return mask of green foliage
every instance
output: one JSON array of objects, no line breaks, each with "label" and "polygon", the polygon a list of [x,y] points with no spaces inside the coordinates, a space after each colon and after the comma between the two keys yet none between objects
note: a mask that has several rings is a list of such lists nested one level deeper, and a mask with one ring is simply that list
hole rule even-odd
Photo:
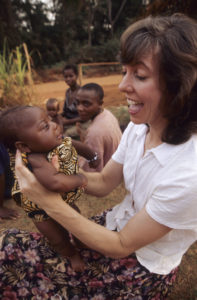
[{"label": "green foliage", "polygon": [[10,83],[13,71],[12,63],[13,57],[13,55],[14,54],[10,53],[7,58],[6,51],[6,43],[5,41],[3,49],[3,53],[1,54],[0,55],[0,77],[1,83],[3,90],[7,91],[9,88]]},{"label": "green foliage", "polygon": [[33,54],[33,60],[36,67],[53,64],[63,60],[78,63],[108,61],[115,61],[118,50],[118,41],[121,34],[129,24],[133,23],[138,18],[150,14],[169,14],[175,12],[182,12],[194,17],[197,17],[196,0],[150,0],[150,5],[146,6],[142,6],[142,0],[126,0],[128,1],[110,0],[54,0],[46,4],[39,0],[1,0],[0,21],[0,50],[3,51],[3,40],[6,38],[11,49],[15,49],[19,45],[25,42]]},{"label": "green foliage", "polygon": [[[0,13],[0,39],[7,36],[10,48],[14,49],[16,46],[25,42],[33,54],[33,60],[36,67],[47,65],[51,65],[61,60],[75,62],[109,61],[116,60],[118,49],[118,45],[117,41],[126,24],[127,18],[136,15],[138,8],[141,4],[141,0],[127,0],[120,14],[121,1],[112,1],[112,7],[111,14],[109,14],[109,8],[106,0],[80,0],[70,1],[61,0],[51,1],[52,5],[46,5],[40,0],[35,1],[31,0],[24,1],[22,0],[3,0]],[[113,25],[113,32],[111,29],[109,15],[113,16],[111,21],[117,20]],[[7,26],[7,31],[1,28],[1,20],[3,20],[4,28]],[[9,16],[9,19],[5,19],[5,15]]]},{"label": "green foliage", "polygon": [[16,49],[13,53],[13,72],[15,79],[15,83],[21,87],[25,86],[24,85],[24,82],[27,69],[27,62],[24,58],[21,51],[21,45],[20,47],[16,47]]},{"label": "green foliage", "polygon": [[155,1],[151,1],[151,3],[145,13],[145,15],[150,15],[148,14],[155,15],[162,14],[167,15],[172,14],[177,12],[186,14],[187,15],[196,19],[197,19],[197,11],[196,0],[183,0],[185,1],[179,0],[167,0],[163,1],[159,0],[153,0]]},{"label": "green foliage", "polygon": [[0,80],[2,92],[0,100],[0,107],[13,106],[19,104],[24,104],[30,102],[31,93],[31,89],[26,87],[25,83],[27,70],[27,60],[25,55],[22,51],[22,46],[18,46],[18,47],[10,52],[6,45],[6,41],[5,40],[3,51],[0,55]]},{"label": "green foliage", "polygon": [[[73,44],[73,53],[71,57],[70,55],[71,60],[75,63],[79,63],[98,62],[108,62],[112,61],[112,62],[117,60],[117,56],[119,48],[119,39],[115,38],[111,39],[109,39],[105,44],[94,46],[90,46],[86,45],[81,48],[81,49],[77,47],[75,48]],[[75,49],[80,49],[80,51],[75,51]]]}]

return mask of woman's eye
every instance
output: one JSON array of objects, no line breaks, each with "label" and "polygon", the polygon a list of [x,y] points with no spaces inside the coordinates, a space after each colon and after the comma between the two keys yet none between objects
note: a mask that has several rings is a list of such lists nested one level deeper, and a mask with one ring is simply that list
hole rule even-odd
[{"label": "woman's eye", "polygon": [[140,75],[137,73],[135,73],[135,77],[140,80],[142,81],[146,79],[148,77]]}]

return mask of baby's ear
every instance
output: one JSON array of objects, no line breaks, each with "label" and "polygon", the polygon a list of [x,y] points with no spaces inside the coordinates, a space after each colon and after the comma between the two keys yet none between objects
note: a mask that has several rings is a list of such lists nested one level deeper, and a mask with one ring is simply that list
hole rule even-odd
[{"label": "baby's ear", "polygon": [[18,149],[22,152],[30,153],[31,151],[29,147],[24,143],[20,141],[16,141],[15,144],[16,149]]}]

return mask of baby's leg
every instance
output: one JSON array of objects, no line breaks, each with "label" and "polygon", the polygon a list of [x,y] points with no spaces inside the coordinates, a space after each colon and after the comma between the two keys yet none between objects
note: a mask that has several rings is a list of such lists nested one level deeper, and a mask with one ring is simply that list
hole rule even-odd
[{"label": "baby's leg", "polygon": [[47,237],[50,243],[55,250],[64,257],[69,258],[72,268],[76,271],[83,271],[84,269],[84,264],[75,246],[71,244],[69,235],[67,231],[58,223],[54,220],[50,218],[50,219],[43,221],[39,222],[35,222],[35,224],[38,230],[46,237]]}]

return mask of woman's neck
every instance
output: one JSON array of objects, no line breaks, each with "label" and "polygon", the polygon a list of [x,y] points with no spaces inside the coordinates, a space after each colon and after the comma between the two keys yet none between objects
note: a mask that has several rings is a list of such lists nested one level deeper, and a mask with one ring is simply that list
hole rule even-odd
[{"label": "woman's neck", "polygon": [[148,130],[146,136],[144,147],[144,153],[148,150],[156,147],[163,143],[162,138],[163,133],[168,123],[168,121],[167,120],[163,118],[158,118],[160,119],[151,124],[148,124]]},{"label": "woman's neck", "polygon": [[153,128],[150,126],[147,132],[144,147],[144,153],[148,150],[156,147],[163,143],[162,139],[163,127],[161,128]]}]

